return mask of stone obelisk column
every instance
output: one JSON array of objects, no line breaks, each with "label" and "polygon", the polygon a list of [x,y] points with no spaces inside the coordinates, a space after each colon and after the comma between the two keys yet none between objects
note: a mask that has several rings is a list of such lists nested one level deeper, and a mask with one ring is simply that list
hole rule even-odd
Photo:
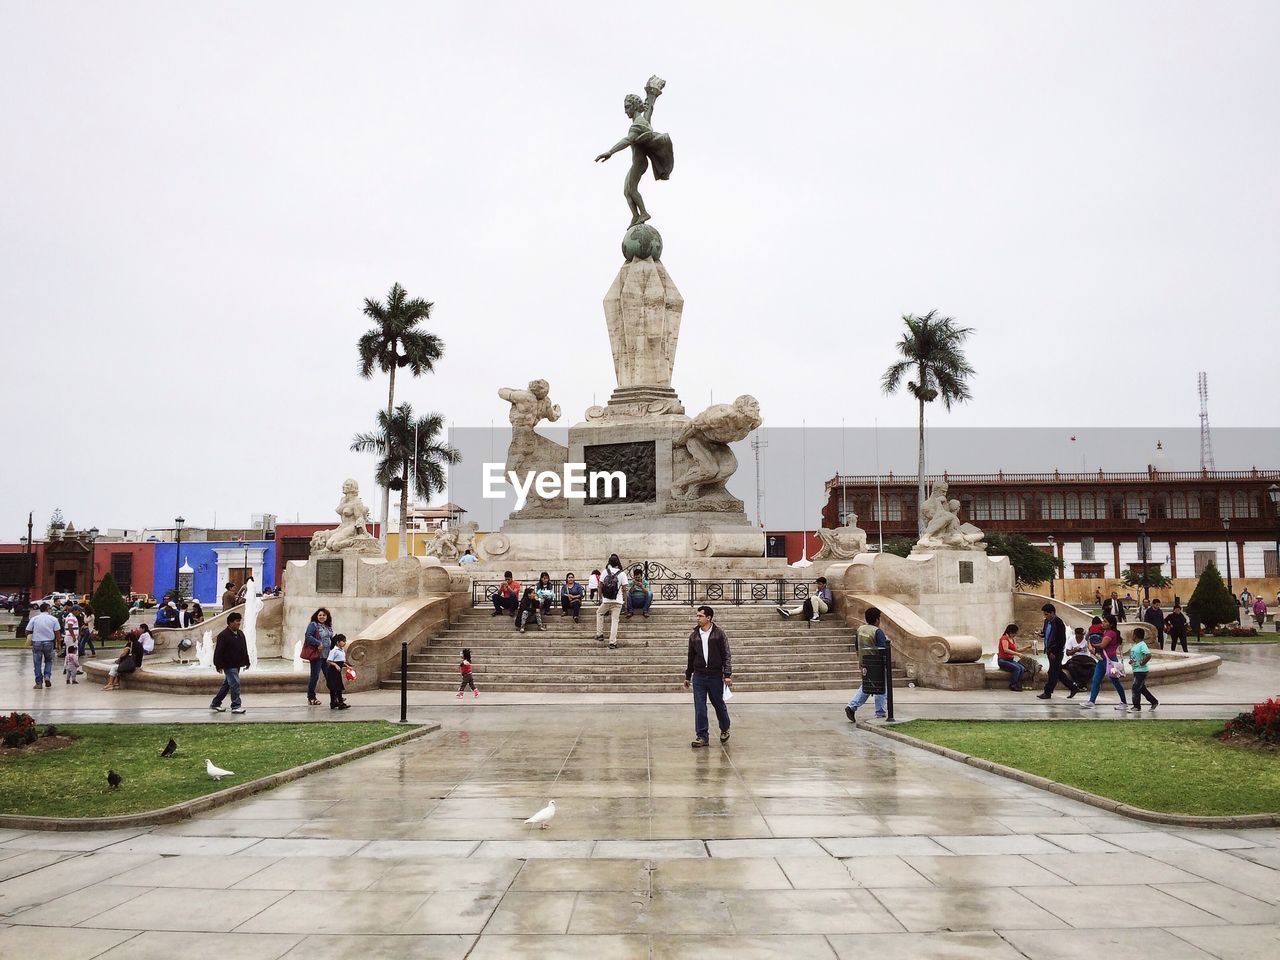
[{"label": "stone obelisk column", "polygon": [[622,245],[625,261],[604,297],[604,307],[617,383],[606,408],[606,415],[639,416],[659,414],[680,414],[685,412],[671,384],[684,300],[660,259],[662,242],[657,230],[645,223],[629,228]]}]

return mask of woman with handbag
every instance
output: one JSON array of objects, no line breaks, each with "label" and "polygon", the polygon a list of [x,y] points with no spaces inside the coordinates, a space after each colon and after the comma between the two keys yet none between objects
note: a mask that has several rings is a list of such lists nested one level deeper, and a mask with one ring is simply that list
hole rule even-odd
[{"label": "woman with handbag", "polygon": [[[316,696],[318,680],[322,672],[332,646],[333,634],[332,618],[327,608],[318,608],[313,614],[307,626],[301,651],[301,657],[309,662],[310,671],[307,695],[309,705],[319,705],[321,701]],[[330,682],[326,674],[326,686]]]},{"label": "woman with handbag", "polygon": [[143,648],[137,634],[130,633],[127,637],[126,641],[110,669],[107,682],[102,689],[107,690],[119,690],[121,677],[136,671],[141,664],[144,654]]},{"label": "woman with handbag", "polygon": [[1119,658],[1120,637],[1117,617],[1113,614],[1105,614],[1104,619],[1104,627],[1100,635],[1090,633],[1090,646],[1098,657],[1091,682],[1089,699],[1081,704],[1082,708],[1094,708],[1103,676],[1107,676],[1117,691],[1120,701],[1116,709],[1127,710],[1125,689],[1122,682],[1125,675],[1124,663]]}]

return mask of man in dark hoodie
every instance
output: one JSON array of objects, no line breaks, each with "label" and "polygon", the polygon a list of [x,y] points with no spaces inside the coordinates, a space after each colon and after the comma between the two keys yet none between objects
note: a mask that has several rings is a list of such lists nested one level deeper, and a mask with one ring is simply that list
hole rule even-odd
[{"label": "man in dark hoodie", "polygon": [[1045,603],[1041,608],[1044,616],[1043,633],[1043,640],[1045,651],[1049,664],[1047,682],[1041,694],[1036,696],[1040,699],[1050,699],[1059,680],[1069,688],[1068,697],[1074,696],[1079,690],[1063,669],[1063,664],[1066,642],[1066,627],[1064,622],[1056,613],[1056,607],[1050,603]]},{"label": "man in dark hoodie", "polygon": [[249,668],[250,664],[246,638],[240,627],[243,617],[238,613],[231,613],[228,618],[228,626],[216,636],[213,660],[215,668],[223,673],[224,679],[222,684],[210,705],[210,709],[222,713],[227,709],[221,705],[229,693],[231,700],[231,713],[242,714],[246,712],[242,705],[239,675],[241,670]]},{"label": "man in dark hoodie", "polygon": [[708,696],[716,712],[722,743],[729,739],[730,719],[724,700],[725,687],[732,687],[732,666],[729,645],[724,631],[713,622],[714,612],[710,606],[702,605],[696,610],[696,626],[689,636],[687,665],[684,682],[685,689],[693,688],[695,716],[695,739],[690,743],[693,748],[707,747],[709,740],[709,721],[706,702]]}]

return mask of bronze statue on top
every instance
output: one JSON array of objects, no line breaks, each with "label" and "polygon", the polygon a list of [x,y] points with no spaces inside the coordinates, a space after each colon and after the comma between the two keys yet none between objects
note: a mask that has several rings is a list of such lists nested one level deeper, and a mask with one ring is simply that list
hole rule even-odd
[{"label": "bronze statue on top", "polygon": [[624,194],[632,215],[630,227],[644,223],[650,219],[638,189],[640,180],[652,161],[655,180],[668,180],[674,164],[672,141],[668,135],[654,132],[651,123],[656,98],[662,93],[666,81],[652,75],[645,86],[646,98],[642,101],[637,95],[629,94],[624,98],[624,111],[632,122],[626,136],[606,152],[595,157],[597,162],[606,161],[615,153],[630,145],[632,153],[632,161],[624,183]]}]

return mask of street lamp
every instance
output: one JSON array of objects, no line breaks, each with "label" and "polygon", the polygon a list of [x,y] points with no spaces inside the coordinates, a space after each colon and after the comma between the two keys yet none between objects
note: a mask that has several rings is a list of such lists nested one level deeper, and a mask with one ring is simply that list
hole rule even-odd
[{"label": "street lamp", "polygon": [[1280,484],[1273,483],[1269,487],[1267,493],[1273,507],[1273,512],[1276,521],[1275,566],[1275,574],[1280,577]]},{"label": "street lamp", "polygon": [[1051,599],[1056,599],[1055,590],[1055,582],[1057,574],[1056,555],[1054,548],[1056,540],[1054,535],[1050,534],[1047,538],[1048,543],[1050,547],[1050,554],[1054,561],[1054,566],[1051,572],[1050,585],[1050,593]]},{"label": "street lamp", "polygon": [[177,595],[177,599],[181,601],[181,596],[179,576],[179,570],[181,562],[181,534],[185,519],[180,516],[175,519],[175,529],[176,533],[175,544],[175,569],[174,590]]},{"label": "street lamp", "polygon": [[[1232,582],[1232,574],[1230,550],[1231,546],[1229,536],[1224,539],[1226,554],[1227,578],[1228,591],[1232,594],[1233,600],[1238,606],[1238,598],[1235,597]],[[1222,520],[1222,526],[1225,532],[1229,533],[1230,525],[1230,517],[1224,517]]]},{"label": "street lamp", "polygon": [[1147,538],[1145,526],[1149,513],[1145,506],[1140,506],[1136,514],[1140,525],[1139,537],[1141,554],[1144,600],[1149,601],[1148,557]]},{"label": "street lamp", "polygon": [[86,594],[91,598],[94,590],[95,568],[94,558],[95,556],[95,546],[96,540],[100,534],[100,529],[95,526],[89,529],[86,534],[89,546],[89,588]]}]

